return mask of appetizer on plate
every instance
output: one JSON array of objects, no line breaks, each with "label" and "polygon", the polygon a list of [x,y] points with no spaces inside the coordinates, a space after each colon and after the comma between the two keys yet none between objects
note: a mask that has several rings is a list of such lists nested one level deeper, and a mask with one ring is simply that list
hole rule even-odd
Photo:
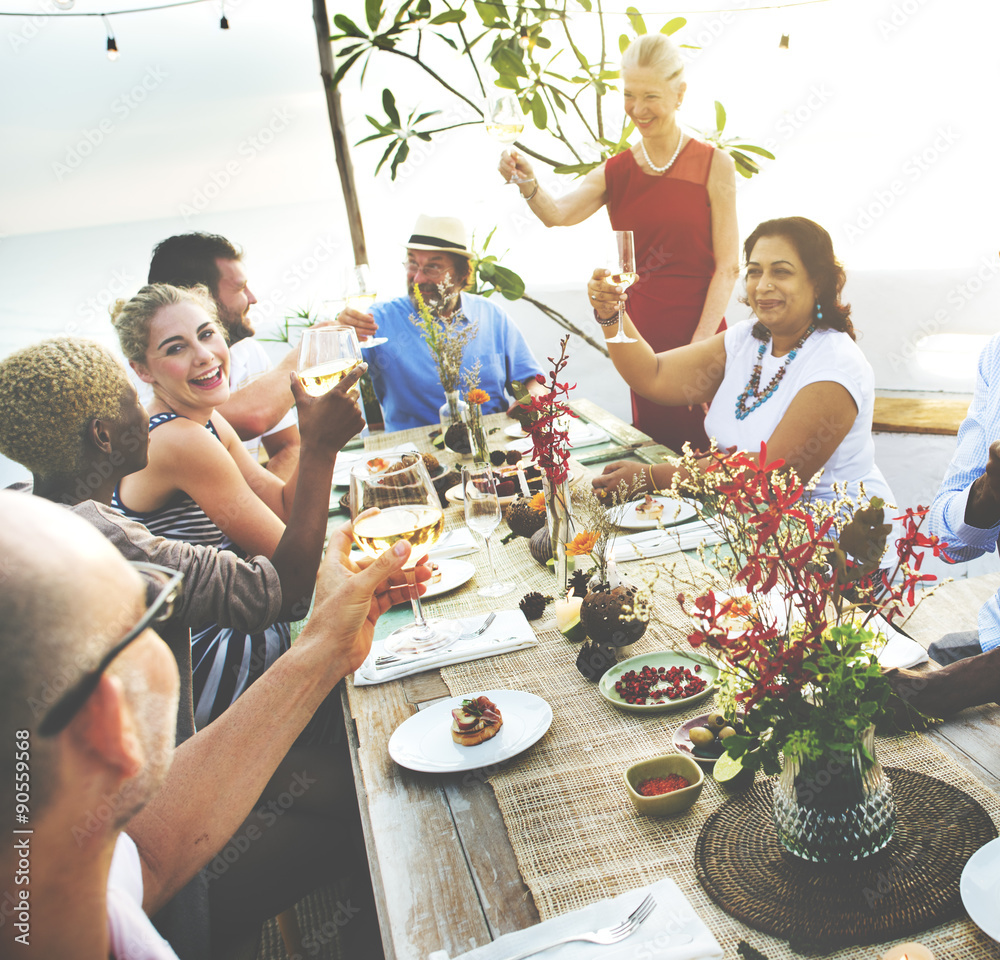
[{"label": "appetizer on plate", "polygon": [[495,736],[504,722],[497,706],[484,695],[473,699],[463,700],[460,707],[452,710],[453,721],[451,727],[451,736],[455,742],[465,746],[477,745]]}]

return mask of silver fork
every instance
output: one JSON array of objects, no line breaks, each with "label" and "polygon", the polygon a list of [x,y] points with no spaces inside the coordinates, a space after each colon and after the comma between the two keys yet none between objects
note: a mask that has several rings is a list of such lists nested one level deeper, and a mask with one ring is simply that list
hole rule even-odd
[{"label": "silver fork", "polygon": [[[492,624],[496,617],[496,611],[490,613],[482,625],[476,630],[460,635],[451,646],[442,650],[437,650],[433,652],[436,654],[444,653],[452,649],[455,644],[476,638],[484,633]],[[398,662],[404,658],[394,654],[389,654],[376,657],[375,664],[376,668]]]},{"label": "silver fork", "polygon": [[553,941],[543,946],[533,948],[510,957],[504,960],[522,960],[555,946],[574,941],[585,941],[605,945],[615,944],[631,936],[651,914],[657,905],[655,900],[650,893],[625,920],[615,926],[602,928],[592,932],[567,936]]}]

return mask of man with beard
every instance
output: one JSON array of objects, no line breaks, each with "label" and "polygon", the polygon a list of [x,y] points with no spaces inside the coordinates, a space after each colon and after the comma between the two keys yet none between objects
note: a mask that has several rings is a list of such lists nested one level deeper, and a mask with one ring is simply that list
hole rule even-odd
[{"label": "man with beard", "polygon": [[383,414],[387,432],[437,424],[445,397],[433,355],[413,319],[418,314],[413,292],[416,286],[435,317],[472,331],[462,357],[462,372],[481,362],[479,387],[491,397],[482,407],[483,414],[505,411],[513,402],[511,381],[520,380],[531,393],[543,394],[546,390],[536,379],[542,371],[525,340],[509,316],[491,300],[463,292],[470,282],[472,252],[468,247],[464,225],[457,218],[420,216],[407,243],[406,272],[407,296],[373,304],[368,315],[347,307],[338,318],[339,323],[356,327],[360,339],[378,332],[388,341],[363,352]]},{"label": "man with beard", "polygon": [[[255,331],[249,319],[249,308],[258,301],[247,284],[247,276],[242,263],[242,251],[220,235],[192,233],[167,238],[155,247],[148,275],[148,283],[169,283],[179,287],[206,286],[216,303],[220,321],[227,331],[231,359],[230,376],[231,398],[219,409],[234,428],[251,454],[257,457],[262,443],[269,457],[268,469],[285,479],[289,477],[296,463],[300,441],[288,376],[296,368],[297,350],[291,350],[274,369],[262,346],[253,338]],[[140,398],[146,405],[151,398],[140,386]]]},{"label": "man with beard", "polygon": [[[176,960],[176,954],[146,919],[217,855],[252,808],[279,761],[337,682],[360,665],[370,649],[375,621],[388,607],[387,584],[398,577],[411,549],[404,540],[363,569],[350,562],[350,525],[335,531],[317,581],[315,613],[291,650],[211,727],[173,749],[179,685],[176,661],[152,626],[170,616],[184,578],[165,568],[135,569],[89,524],[41,498],[0,490],[0,555],[4,562],[0,612],[0,724],[14,743],[0,799],[21,824],[0,855],[6,897],[15,904],[1,925],[0,955],[13,957],[19,944],[29,956],[129,960]],[[60,698],[47,707],[48,689],[61,690]]]}]

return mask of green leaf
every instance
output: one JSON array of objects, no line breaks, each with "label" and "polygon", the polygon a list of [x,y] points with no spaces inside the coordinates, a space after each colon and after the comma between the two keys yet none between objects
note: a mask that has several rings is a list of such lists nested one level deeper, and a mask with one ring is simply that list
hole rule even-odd
[{"label": "green leaf", "polygon": [[555,167],[553,172],[557,174],[571,174],[584,175],[599,165],[604,161],[599,160],[588,163],[583,163],[572,165],[563,165]]},{"label": "green leaf", "polygon": [[627,7],[626,14],[630,23],[636,33],[642,35],[648,33],[643,19],[637,8],[633,7]]},{"label": "green leaf", "polygon": [[494,51],[492,58],[492,64],[498,73],[517,76],[527,78],[528,74],[521,59],[511,50],[507,47],[501,47]]},{"label": "green leaf", "polygon": [[484,25],[488,27],[492,26],[496,23],[498,18],[496,4],[488,2],[480,2],[480,0],[475,0],[474,5]]},{"label": "green leaf", "polygon": [[525,286],[523,279],[513,271],[501,265],[496,264],[493,271],[493,282],[505,299],[512,300],[517,300],[524,294]]},{"label": "green leaf", "polygon": [[332,80],[332,85],[335,87],[340,83],[346,73],[355,62],[362,56],[364,51],[359,51],[351,56],[340,64]]},{"label": "green leaf", "polygon": [[439,32],[435,31],[435,35],[445,42],[455,50],[457,51],[458,47],[454,40],[447,36]]},{"label": "green leaf", "polygon": [[545,130],[547,125],[547,110],[543,98],[537,91],[532,99],[531,106],[532,119],[537,129],[541,130]]},{"label": "green leaf", "polygon": [[465,11],[460,9],[454,9],[443,12],[432,18],[429,22],[432,25],[438,25],[446,23],[455,23],[464,21],[466,17]]},{"label": "green leaf", "polygon": [[687,22],[685,18],[681,17],[677,17],[672,19],[661,28],[660,32],[669,36],[673,34],[686,25]]},{"label": "green leaf", "polygon": [[498,87],[520,92],[520,85],[516,77],[500,75],[495,84]]},{"label": "green leaf", "polygon": [[365,6],[366,12],[366,19],[370,30],[375,31],[381,21],[383,14],[381,0],[366,0]]},{"label": "green leaf", "polygon": [[726,113],[724,107],[719,101],[715,101],[716,128],[720,132],[725,129],[726,119]]},{"label": "green leaf", "polygon": [[549,87],[550,93],[553,99],[555,106],[564,113],[567,112],[567,108],[564,99],[558,90],[554,87]]},{"label": "green leaf", "polygon": [[333,19],[334,25],[342,31],[348,36],[367,39],[368,35],[363,32],[352,20],[342,14],[336,14]]},{"label": "green leaf", "polygon": [[755,145],[738,143],[740,144],[732,144],[733,147],[749,151],[760,156],[773,160],[775,159],[774,155],[764,148]]},{"label": "green leaf", "polygon": [[398,167],[406,158],[409,152],[409,147],[408,143],[404,141],[400,146],[391,164],[391,179],[395,179],[396,172]]},{"label": "green leaf", "polygon": [[728,151],[738,166],[743,166],[754,174],[758,173],[760,169],[756,163],[744,154],[736,150],[730,149]]},{"label": "green leaf", "polygon": [[375,172],[376,176],[380,170],[395,148],[397,141],[394,141],[390,143],[376,167]]},{"label": "green leaf", "polygon": [[591,0],[578,0],[581,7],[587,12],[592,12],[592,5]]},{"label": "green leaf", "polygon": [[400,126],[400,118],[396,107],[393,93],[388,88],[384,88],[382,96],[382,102],[383,108],[395,128]]},{"label": "green leaf", "polygon": [[619,37],[619,50],[623,55],[632,40],[625,34],[621,34]]}]

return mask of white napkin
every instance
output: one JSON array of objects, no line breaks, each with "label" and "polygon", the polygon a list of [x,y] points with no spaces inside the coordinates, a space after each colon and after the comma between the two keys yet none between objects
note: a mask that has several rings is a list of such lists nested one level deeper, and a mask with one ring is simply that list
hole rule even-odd
[{"label": "white napkin", "polygon": [[699,520],[671,527],[646,531],[626,536],[617,536],[614,545],[614,557],[616,562],[653,557],[676,552],[694,549],[701,543],[708,545],[722,542],[721,530],[713,521]]},{"label": "white napkin", "polygon": [[[480,548],[474,534],[465,526],[446,532],[427,553],[431,560],[451,559],[478,552]],[[366,556],[363,552],[354,547],[351,552],[352,559],[358,560]]]},{"label": "white napkin", "polygon": [[[366,660],[353,676],[355,686],[374,685],[450,664],[480,659],[537,645],[537,638],[521,610],[499,610],[489,629],[477,638],[457,642],[453,647],[445,647],[422,656],[409,657],[405,655],[397,662],[382,668],[376,668],[375,659],[385,653],[383,640],[376,640]],[[478,614],[458,621],[463,632],[475,630],[484,622],[486,614]]]},{"label": "white napkin", "polygon": [[870,622],[868,626],[886,637],[887,641],[878,654],[878,660],[883,668],[909,668],[928,661],[929,657],[925,649],[917,642],[899,632],[881,616],[875,616]]},{"label": "white napkin", "polygon": [[[666,878],[647,888],[631,891],[616,898],[600,901],[582,909],[503,936],[491,943],[463,954],[455,960],[503,960],[533,947],[543,949],[546,943],[574,933],[585,932],[620,923],[637,907],[647,893],[652,893],[657,903],[655,910],[632,936],[615,945],[600,945],[579,941],[569,943],[545,952],[544,957],[557,960],[634,960],[638,957],[654,957],[658,960],[721,960],[723,952],[718,942],[694,910],[673,880]],[[449,960],[446,951],[436,951],[427,960]]]}]

